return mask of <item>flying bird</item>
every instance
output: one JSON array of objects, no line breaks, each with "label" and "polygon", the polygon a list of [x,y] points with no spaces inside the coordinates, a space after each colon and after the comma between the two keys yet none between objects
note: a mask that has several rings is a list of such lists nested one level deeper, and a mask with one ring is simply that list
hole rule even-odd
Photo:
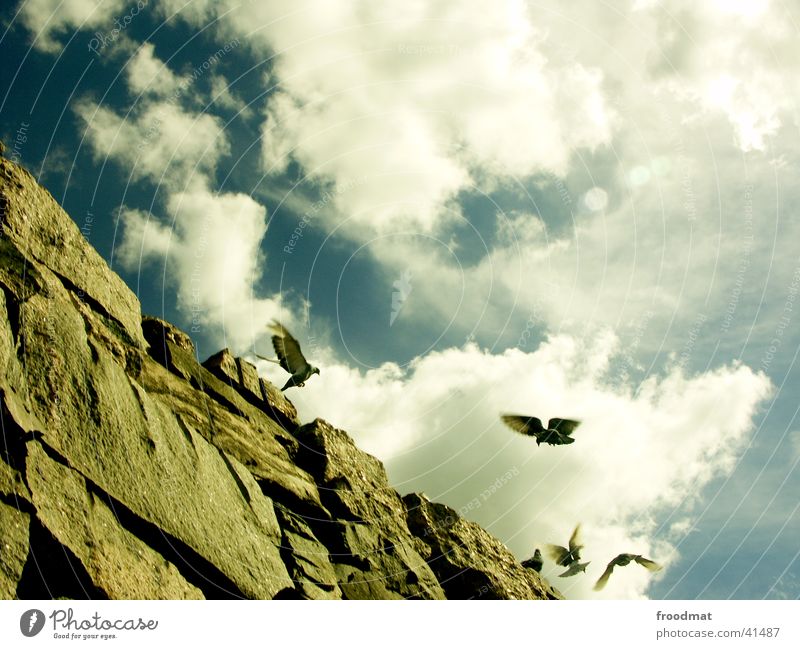
[{"label": "flying bird", "polygon": [[622,553],[610,561],[606,569],[597,582],[594,587],[595,592],[603,589],[616,566],[626,566],[633,561],[646,568],[652,572],[656,572],[662,569],[661,565],[640,555]]},{"label": "flying bird", "polygon": [[564,572],[558,575],[558,577],[570,577],[575,575],[581,572],[585,572],[587,567],[591,562],[580,563],[580,562],[576,560],[569,564],[568,569]]},{"label": "flying bird", "polygon": [[303,387],[305,382],[314,374],[320,374],[320,370],[308,363],[302,353],[298,341],[279,322],[275,321],[269,326],[272,332],[272,343],[278,359],[272,359],[256,354],[260,359],[279,364],[282,368],[292,375],[281,389],[283,391],[290,387]]},{"label": "flying bird", "polygon": [[574,530],[569,540],[568,548],[561,546],[551,544],[545,545],[548,556],[559,565],[570,568],[569,567],[580,559],[580,551],[584,546],[579,542],[580,528],[579,523]]},{"label": "flying bird", "polygon": [[517,432],[534,437],[538,445],[545,443],[552,445],[572,444],[575,440],[571,435],[581,422],[575,420],[556,418],[550,419],[546,429],[539,418],[520,415],[505,414],[501,416],[504,423]]},{"label": "flying bird", "polygon": [[541,552],[537,547],[532,557],[522,562],[522,566],[540,572],[543,566],[543,560]]}]

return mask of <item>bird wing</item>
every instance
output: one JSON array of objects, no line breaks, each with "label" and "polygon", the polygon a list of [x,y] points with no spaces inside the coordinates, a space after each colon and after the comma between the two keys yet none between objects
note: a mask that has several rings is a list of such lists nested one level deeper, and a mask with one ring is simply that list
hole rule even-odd
[{"label": "bird wing", "polygon": [[[583,546],[580,542],[580,530],[581,526],[579,523],[574,530],[570,538],[569,543],[569,552],[574,554],[578,552]],[[574,557],[577,559],[577,555]]]},{"label": "bird wing", "polygon": [[505,414],[500,417],[504,423],[517,432],[522,434],[536,437],[540,433],[544,430],[541,420],[535,417],[529,417],[518,415]]},{"label": "bird wing", "polygon": [[602,590],[605,586],[614,569],[617,564],[617,558],[610,561],[606,569],[594,586],[594,590],[597,591]]},{"label": "bird wing", "polygon": [[567,577],[575,575],[580,570],[576,568],[576,564],[574,561],[568,568],[567,570],[557,576],[560,577]]},{"label": "bird wing", "polygon": [[662,569],[664,567],[659,564],[655,562],[640,555],[638,555],[633,559],[639,564],[646,568],[652,572],[656,572]]},{"label": "bird wing", "polygon": [[568,565],[563,562],[570,556],[570,551],[562,546],[550,544],[545,544],[545,553],[558,565]]},{"label": "bird wing", "polygon": [[548,423],[548,427],[555,430],[562,435],[571,435],[576,428],[580,425],[581,421],[557,418],[551,418]]},{"label": "bird wing", "polygon": [[590,562],[582,563],[576,560],[571,563],[566,571],[558,575],[560,577],[567,577],[575,575],[583,571],[584,573],[586,568]]},{"label": "bird wing", "polygon": [[291,374],[296,374],[308,366],[307,362],[301,351],[300,346],[296,339],[290,334],[286,328],[275,320],[270,327],[273,333],[272,340],[273,346],[280,362],[281,367]]}]

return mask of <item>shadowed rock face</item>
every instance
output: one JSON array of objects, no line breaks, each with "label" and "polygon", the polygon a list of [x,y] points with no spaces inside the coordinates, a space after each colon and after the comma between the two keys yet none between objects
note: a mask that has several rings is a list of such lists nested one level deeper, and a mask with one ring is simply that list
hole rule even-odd
[{"label": "shadowed rock face", "polygon": [[173,599],[205,598],[426,599],[484,597],[545,599],[559,596],[533,571],[523,568],[499,541],[445,507],[411,494],[404,501],[389,484],[381,461],[359,450],[347,434],[320,420],[301,426],[294,405],[246,361],[224,350],[200,364],[190,337],[169,323],[141,315],[137,298],[80,234],[76,225],[26,171],[0,158],[0,461],[0,598],[67,597]]}]

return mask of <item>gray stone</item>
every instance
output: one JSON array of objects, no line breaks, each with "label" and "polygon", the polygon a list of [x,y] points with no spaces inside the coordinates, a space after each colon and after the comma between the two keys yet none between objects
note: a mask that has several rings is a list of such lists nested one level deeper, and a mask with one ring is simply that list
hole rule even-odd
[{"label": "gray stone", "polygon": [[276,512],[283,534],[282,541],[282,556],[297,589],[308,599],[342,599],[333,565],[331,564],[328,550],[316,537],[310,527],[298,516],[285,507],[277,505]]},{"label": "gray stone", "polygon": [[358,449],[346,433],[317,418],[312,424],[301,427],[296,434],[302,446],[299,462],[318,480],[323,503],[338,521],[316,523],[315,532],[331,548],[333,562],[360,569],[364,576],[347,571],[347,582],[339,584],[348,599],[376,592],[390,591],[402,598],[444,599],[444,593],[424,558],[417,551],[417,543],[409,531],[405,518],[405,509],[399,495],[390,487],[382,462]]},{"label": "gray stone", "polygon": [[28,553],[30,515],[0,501],[0,600],[14,599],[27,557]]},{"label": "gray stone", "polygon": [[144,347],[145,343],[142,332],[140,305],[135,295],[116,274],[111,271],[105,261],[85,239],[77,226],[43,187],[39,186],[27,171],[5,159],[0,158],[0,226],[3,234],[30,260],[36,260],[53,271],[67,285],[75,299],[91,301],[114,323],[119,325],[132,343]]},{"label": "gray stone", "polygon": [[[148,359],[143,360],[138,380],[144,389],[178,416],[181,426],[193,431],[240,461],[259,481],[268,495],[287,500],[305,513],[325,518],[331,517],[321,503],[317,487],[312,477],[295,463],[291,456],[298,446],[297,441],[266,414],[244,401],[236,392],[213,376],[183,351],[168,342],[167,347],[170,358],[170,366],[178,370],[171,373]],[[195,377],[194,384],[200,384],[202,391],[176,377],[183,375]]]},{"label": "gray stone", "polygon": [[445,505],[431,502],[419,494],[409,494],[403,499],[408,511],[408,520],[411,531],[431,549],[428,562],[445,591],[448,599],[560,599],[561,595],[540,578],[538,573],[522,567],[511,552],[499,541],[475,523],[461,518],[456,511]]},{"label": "gray stone", "polygon": [[81,562],[92,579],[93,584],[109,597],[116,599],[203,599],[202,592],[184,579],[175,566],[123,527],[108,506],[88,489],[86,481],[76,472],[50,458],[37,442],[28,442],[27,477],[32,491],[37,517],[59,542],[68,547]]}]

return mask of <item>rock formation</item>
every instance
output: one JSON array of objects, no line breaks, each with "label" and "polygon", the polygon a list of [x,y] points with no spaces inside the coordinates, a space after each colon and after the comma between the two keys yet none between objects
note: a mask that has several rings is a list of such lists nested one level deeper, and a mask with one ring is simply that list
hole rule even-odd
[{"label": "rock formation", "polygon": [[25,170],[0,158],[0,423],[0,598],[300,598],[325,599],[560,598],[536,571],[522,567],[499,541],[452,510],[414,494],[402,498],[388,483],[382,462],[358,449],[346,433],[319,419],[301,426],[294,406],[248,362],[224,350],[199,364],[191,338],[169,323],[141,315],[138,299],[82,236],[75,224]]}]

